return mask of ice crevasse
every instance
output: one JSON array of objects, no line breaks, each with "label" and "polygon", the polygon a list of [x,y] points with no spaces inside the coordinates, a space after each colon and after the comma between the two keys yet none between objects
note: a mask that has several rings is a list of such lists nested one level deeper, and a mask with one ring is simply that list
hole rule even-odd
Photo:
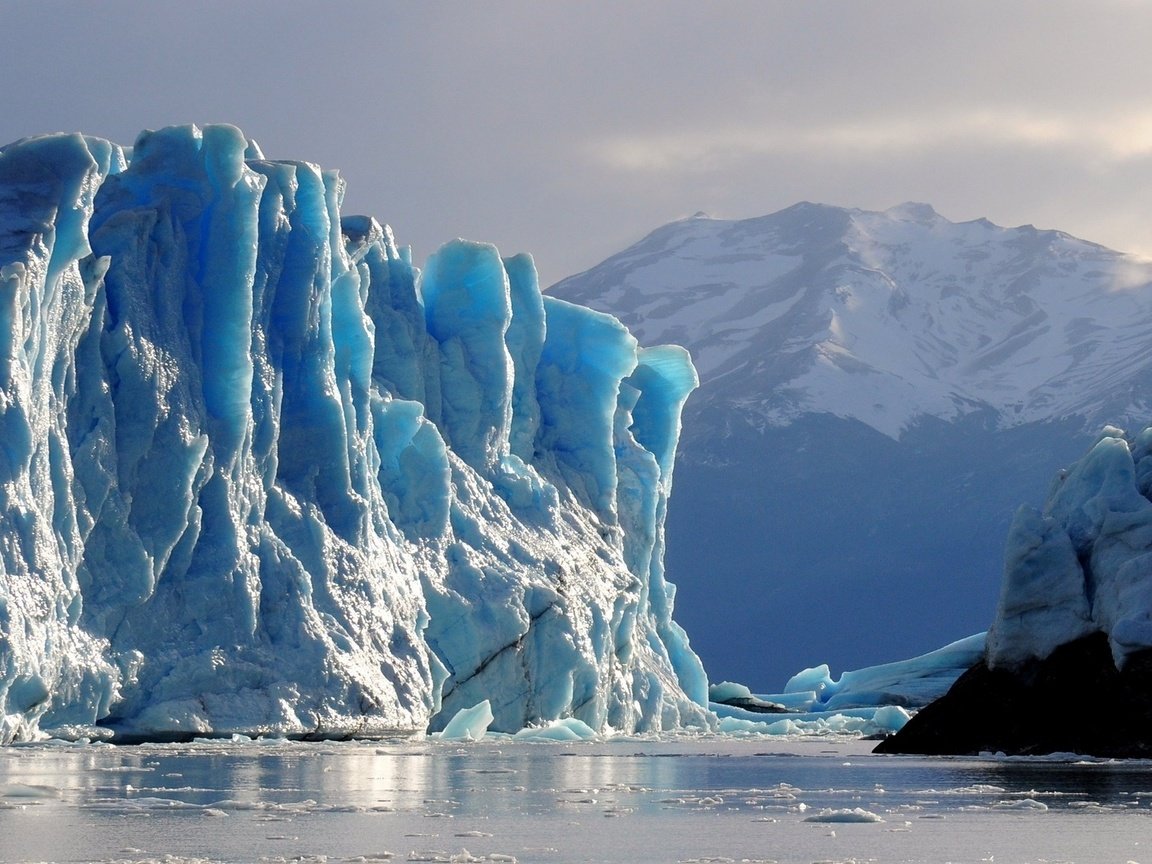
[{"label": "ice crevasse", "polygon": [[386,227],[366,216],[341,216],[342,179],[307,162],[270,161],[234,126],[184,127],[142,133],[131,149],[79,134],[29,138],[0,149],[0,615],[0,743],[54,735],[115,735],[115,740],[235,733],[340,736],[442,728],[456,712],[487,699],[498,731],[568,720],[630,732],[710,724],[705,673],[672,615],[674,591],[663,579],[663,528],[683,402],[697,381],[687,353],[677,347],[642,348],[616,319],[541,295],[530,257],[503,258],[489,245],[454,240],[437,251],[420,273]]}]

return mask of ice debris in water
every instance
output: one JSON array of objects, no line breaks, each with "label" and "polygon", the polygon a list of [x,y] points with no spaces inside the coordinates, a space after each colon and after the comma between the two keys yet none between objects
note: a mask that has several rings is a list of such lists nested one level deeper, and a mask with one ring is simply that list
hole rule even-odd
[{"label": "ice debris in water", "polygon": [[641,348],[617,319],[541,295],[530,257],[502,258],[491,245],[454,240],[433,255],[422,274],[388,228],[368,217],[343,215],[344,181],[309,162],[269,160],[233,126],[183,126],[142,133],[131,149],[79,134],[27,138],[0,149],[0,699],[0,742],[67,734],[186,738],[229,734],[366,735],[444,727],[459,710],[488,700],[494,730],[509,732],[573,717],[593,730],[649,731],[711,724],[704,671],[672,617],[673,588],[663,580],[664,523],[683,402],[698,380],[685,351],[671,347]]},{"label": "ice debris in water", "polygon": [[877,823],[885,821],[880,815],[857,806],[856,808],[834,809],[825,809],[804,818],[804,822],[827,823]]},{"label": "ice debris in water", "polygon": [[540,740],[563,741],[593,740],[599,737],[598,733],[585,723],[575,718],[563,718],[544,725],[527,727],[516,733],[515,738],[522,740]]},{"label": "ice debris in water", "polygon": [[489,701],[485,700],[469,708],[459,710],[446,725],[440,734],[441,738],[447,740],[470,740],[474,741],[482,739],[492,723],[494,718]]}]

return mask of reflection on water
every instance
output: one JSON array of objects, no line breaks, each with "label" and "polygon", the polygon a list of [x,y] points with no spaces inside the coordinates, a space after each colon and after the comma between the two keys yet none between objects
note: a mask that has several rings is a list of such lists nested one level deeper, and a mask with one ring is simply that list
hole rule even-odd
[{"label": "reflection on water", "polygon": [[305,860],[584,861],[877,861],[1096,860],[1141,861],[1139,832],[1152,828],[1152,774],[1147,763],[1073,764],[1023,760],[928,759],[872,756],[865,741],[762,742],[716,738],[565,743],[491,741],[467,745],[429,740],[319,744],[240,742],[131,747],[43,745],[0,748],[0,861],[123,861],[199,859],[213,861]]},{"label": "reflection on water", "polygon": [[1107,806],[1128,807],[1152,802],[1152,768],[1147,761],[1083,763],[1075,764],[1020,760],[1006,761],[991,761],[985,764],[983,774],[989,783],[1001,785],[1015,791],[1044,790],[1054,796],[1074,801],[1081,799]]}]

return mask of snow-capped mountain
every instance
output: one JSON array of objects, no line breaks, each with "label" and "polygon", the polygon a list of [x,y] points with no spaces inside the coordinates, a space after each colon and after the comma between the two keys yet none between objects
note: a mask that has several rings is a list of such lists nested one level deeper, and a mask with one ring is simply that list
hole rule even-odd
[{"label": "snow-capped mountain", "polygon": [[[765,217],[733,221],[697,216],[666,225],[596,267],[558,283],[548,293],[615,314],[647,345],[672,341],[690,348],[702,385],[686,407],[676,497],[670,508],[668,573],[680,585],[684,621],[712,676],[752,680],[770,670],[768,686],[802,665],[830,658],[846,667],[908,656],[985,627],[995,603],[1005,532],[1016,505],[1038,499],[1054,471],[1074,458],[1103,423],[1142,428],[1152,400],[1152,263],[1056,231],[999,227],[985,220],[953,224],[925,204],[905,204],[880,213],[803,203]],[[715,635],[717,619],[749,635],[758,647],[737,650]]]},{"label": "snow-capped mountain", "polygon": [[926,416],[950,420],[975,411],[993,409],[1001,426],[1075,415],[1143,416],[1152,402],[1152,393],[1132,385],[1152,378],[1152,264],[1055,231],[999,227],[985,220],[953,224],[925,204],[905,204],[880,213],[803,203],[767,217],[734,221],[697,216],[665,226],[590,271],[560,282],[549,293],[616,313],[644,345],[673,341],[690,347],[704,387],[694,403],[736,406],[755,424],[784,425],[808,412],[860,420],[894,439],[913,421]]}]

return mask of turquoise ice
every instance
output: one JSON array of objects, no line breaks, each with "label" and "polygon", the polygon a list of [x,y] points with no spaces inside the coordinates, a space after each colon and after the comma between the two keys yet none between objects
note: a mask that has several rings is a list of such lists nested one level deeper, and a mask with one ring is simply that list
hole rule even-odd
[{"label": "turquoise ice", "polygon": [[0,667],[0,743],[42,736],[186,737],[207,734],[365,735],[443,727],[459,710],[488,702],[494,731],[553,728],[634,731],[710,725],[704,672],[672,616],[673,589],[662,578],[663,530],[682,403],[697,381],[686,352],[673,348],[641,349],[617,320],[541,296],[530,257],[503,258],[491,245],[453,240],[433,255],[422,273],[381,222],[342,213],[343,179],[310,163],[270,160],[234,126],[185,127],[142,133],[131,149],[74,134],[25,139],[0,149]]}]

